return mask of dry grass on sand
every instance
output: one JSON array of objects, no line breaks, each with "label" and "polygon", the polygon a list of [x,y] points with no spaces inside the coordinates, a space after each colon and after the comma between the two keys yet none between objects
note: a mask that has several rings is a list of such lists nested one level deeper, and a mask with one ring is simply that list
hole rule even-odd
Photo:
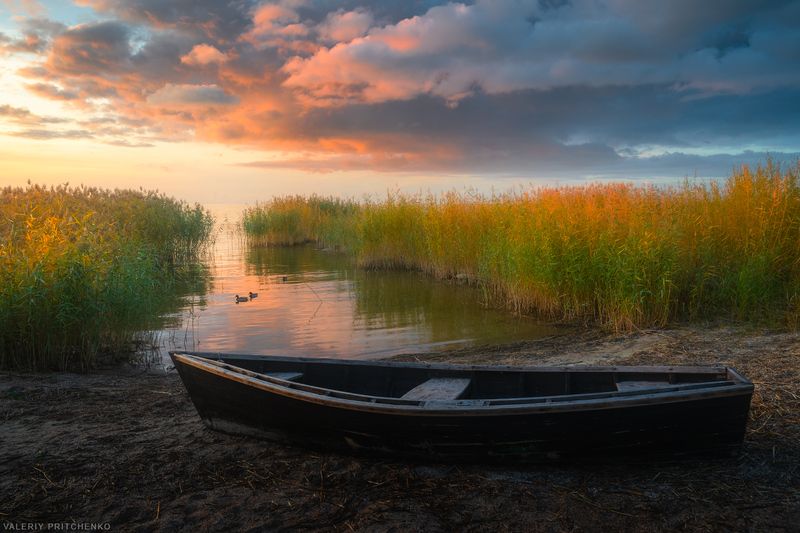
[{"label": "dry grass on sand", "polygon": [[667,531],[798,531],[800,512],[800,335],[719,328],[659,330],[616,337],[589,332],[515,345],[428,355],[419,359],[491,363],[567,363],[684,364],[721,363],[735,366],[757,384],[744,452],[735,459],[630,464],[499,467],[400,463],[316,452],[211,432],[202,425],[177,376],[116,369],[89,375],[0,375],[0,520],[15,522],[109,522],[114,530],[254,530],[487,531]]}]

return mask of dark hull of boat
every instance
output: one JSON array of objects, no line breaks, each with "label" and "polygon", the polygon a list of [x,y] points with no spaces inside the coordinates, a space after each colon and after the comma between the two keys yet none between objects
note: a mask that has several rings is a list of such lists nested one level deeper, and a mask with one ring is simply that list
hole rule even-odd
[{"label": "dark hull of boat", "polygon": [[743,440],[753,386],[729,387],[722,391],[688,391],[663,398],[647,395],[627,403],[597,401],[587,405],[533,405],[526,408],[488,409],[445,407],[433,409],[407,409],[402,406],[362,405],[358,402],[327,401],[325,397],[300,397],[293,391],[247,379],[233,379],[224,372],[215,372],[173,357],[177,369],[202,419],[211,428],[230,433],[250,435],[322,449],[418,458],[439,461],[537,461],[610,458],[646,454],[650,456],[697,454],[729,455],[739,449]]}]

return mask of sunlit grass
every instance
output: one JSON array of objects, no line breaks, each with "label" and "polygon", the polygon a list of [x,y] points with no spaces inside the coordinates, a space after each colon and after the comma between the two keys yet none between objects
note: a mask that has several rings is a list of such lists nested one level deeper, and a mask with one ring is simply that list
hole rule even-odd
[{"label": "sunlit grass", "polygon": [[455,277],[478,283],[492,303],[558,320],[591,320],[615,330],[664,325],[675,320],[703,320],[721,317],[745,320],[797,321],[800,292],[800,190],[798,186],[799,165],[784,170],[770,163],[753,171],[744,166],[722,184],[697,185],[687,182],[677,187],[641,187],[625,184],[596,184],[583,187],[541,188],[489,197],[458,192],[433,197],[390,195],[386,200],[359,203],[319,198],[286,197],[247,210],[242,225],[252,244],[289,244],[314,241],[351,250],[363,266],[419,269],[441,278]]},{"label": "sunlit grass", "polygon": [[242,226],[248,242],[253,245],[293,245],[313,241],[324,245],[339,246],[346,243],[349,247],[357,237],[355,225],[360,207],[356,202],[334,198],[291,196],[285,196],[245,210],[242,220]]},{"label": "sunlit grass", "polygon": [[213,219],[199,206],[190,206],[155,193],[120,190],[113,191],[91,188],[29,186],[25,188],[4,188],[0,193],[0,367],[33,370],[60,369],[86,369],[94,365],[99,355],[119,355],[128,351],[135,333],[146,326],[173,299],[177,281],[177,266],[196,257],[210,238]]}]

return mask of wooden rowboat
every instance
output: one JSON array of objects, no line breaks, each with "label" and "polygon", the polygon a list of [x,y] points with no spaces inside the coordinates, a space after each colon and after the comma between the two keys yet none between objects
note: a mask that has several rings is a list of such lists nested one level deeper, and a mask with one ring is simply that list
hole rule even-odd
[{"label": "wooden rowboat", "polygon": [[730,454],[741,448],[753,389],[752,383],[728,367],[542,367],[472,366],[363,361],[206,353],[170,352],[173,361],[203,421],[212,429],[317,447],[450,461],[469,460],[495,460],[534,461],[552,459],[699,453]]}]

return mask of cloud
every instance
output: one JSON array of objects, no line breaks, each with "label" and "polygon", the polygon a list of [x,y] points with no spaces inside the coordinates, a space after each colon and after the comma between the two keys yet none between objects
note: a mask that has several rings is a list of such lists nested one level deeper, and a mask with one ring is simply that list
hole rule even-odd
[{"label": "cloud", "polygon": [[25,86],[32,93],[51,99],[60,100],[75,100],[79,98],[79,94],[77,92],[63,89],[55,85],[46,83],[35,83]]},{"label": "cloud", "polygon": [[128,26],[115,21],[106,21],[102,22],[81,24],[68,29],[55,37],[48,59],[50,68],[54,71],[65,73],[84,74],[88,72],[93,72],[106,74],[117,73],[130,68],[130,60],[131,52],[129,39],[131,34]]},{"label": "cloud", "polygon": [[8,10],[16,14],[18,13],[22,13],[27,15],[38,16],[42,15],[45,11],[44,6],[37,0],[3,0],[2,2]]},{"label": "cloud", "polygon": [[745,150],[740,152],[726,153],[715,153],[704,155],[670,152],[656,156],[627,158],[621,159],[617,167],[599,168],[591,176],[596,177],[614,179],[647,176],[653,178],[695,177],[716,178],[725,178],[742,165],[747,165],[753,168],[769,159],[776,163],[786,166],[795,165],[800,159],[800,152],[768,152]]},{"label": "cloud", "polygon": [[215,85],[194,85],[182,84],[178,85],[168,84],[147,97],[147,102],[154,104],[187,104],[191,105],[196,104],[205,104],[212,105],[217,104],[224,105],[235,104],[238,100]]},{"label": "cloud", "polygon": [[[531,2],[479,1],[472,5],[455,3],[434,7],[426,13],[388,26],[372,28],[365,37],[323,48],[310,57],[296,57],[285,64],[286,86],[298,91],[309,105],[343,105],[355,102],[377,102],[412,98],[421,94],[433,94],[454,103],[479,89],[490,94],[581,85],[602,86],[650,84],[657,83],[716,92],[745,92],[757,88],[798,85],[800,72],[774,55],[774,47],[762,38],[768,28],[744,30],[753,15],[762,17],[780,9],[782,2],[759,4],[744,1],[732,6],[710,2],[699,8],[654,2],[628,2],[621,0],[605,4],[577,0],[553,10],[549,3]],[[783,35],[779,40],[793,49],[800,44],[800,36]]]},{"label": "cloud", "polygon": [[[440,145],[425,147],[420,143],[412,150],[408,150],[408,140],[396,139],[395,150],[371,146],[363,153],[337,153],[248,162],[241,166],[271,169],[290,169],[321,173],[341,171],[368,170],[386,172],[441,173],[453,172],[471,174],[517,175],[521,171],[530,175],[543,176],[559,172],[569,163],[570,171],[614,168],[623,159],[610,147],[597,144],[566,145],[555,143],[544,142],[523,146],[517,145],[497,144],[485,146],[474,146],[469,153],[455,145],[445,146]],[[328,139],[333,143],[348,144],[348,139]],[[539,159],[539,163],[531,167],[531,159]]]},{"label": "cloud", "polygon": [[107,141],[106,144],[122,147],[133,148],[149,148],[155,146],[153,143],[147,142],[132,142],[128,140],[122,139]]},{"label": "cloud", "polygon": [[[769,149],[784,154],[796,153],[800,144],[800,69],[800,3],[750,0],[695,2],[688,0],[508,0],[384,2],[360,0],[175,0],[79,0],[94,9],[100,20],[71,26],[41,18],[18,19],[18,30],[0,37],[0,49],[26,63],[18,72],[30,92],[79,110],[87,118],[61,130],[86,131],[102,142],[144,145],[167,140],[197,139],[289,154],[278,161],[270,156],[252,164],[260,168],[297,168],[320,173],[339,169],[500,175],[636,173],[698,168],[703,157],[715,169],[738,154],[745,158]],[[48,130],[36,116],[26,126],[32,131]],[[4,120],[19,125],[27,119],[7,111]]]},{"label": "cloud", "polygon": [[31,18],[23,18],[20,26],[21,36],[16,38],[0,33],[0,52],[7,54],[20,53],[26,53],[33,54],[40,53],[48,48],[53,36],[64,30],[65,26],[61,23],[55,22],[45,18],[35,17]]},{"label": "cloud", "polygon": [[28,109],[16,107],[3,103],[0,107],[0,120],[4,120],[26,125],[37,125],[54,124],[66,122],[64,118],[41,116],[33,113]]},{"label": "cloud", "polygon": [[91,117],[76,124],[71,124],[69,120],[64,118],[38,115],[27,109],[13,106],[3,103],[0,107],[0,122],[4,121],[25,128],[9,132],[12,136],[44,141],[54,139],[93,139],[106,144],[125,147],[151,147],[155,144],[139,138],[135,131],[142,125],[125,121],[119,121],[111,117]]},{"label": "cloud", "polygon": [[83,130],[62,130],[40,129],[27,129],[22,131],[12,132],[11,135],[21,137],[38,140],[63,139],[84,139],[93,138],[90,132]]},{"label": "cloud", "polygon": [[28,120],[34,116],[29,110],[22,108],[15,107],[5,104],[0,105],[0,116],[5,118],[14,120],[24,122]]},{"label": "cloud", "polygon": [[[578,167],[564,165],[564,161],[549,158],[525,169],[499,167],[481,159],[487,154],[477,154],[454,166],[452,161],[437,161],[403,156],[349,155],[340,154],[328,157],[296,157],[246,162],[236,165],[267,170],[296,170],[324,174],[336,172],[375,170],[395,173],[420,172],[427,173],[456,171],[473,175],[487,175],[497,177],[522,177],[569,180],[578,177],[596,179],[632,179],[644,177],[659,181],[685,177],[722,178],[729,176],[733,170],[744,164],[754,167],[769,159],[778,164],[793,165],[800,160],[800,152],[762,152],[748,151],[702,155],[672,152],[656,156],[621,157],[608,147],[596,146],[583,146],[576,149],[565,147],[555,148],[560,158],[579,157]],[[601,154],[600,158],[583,159],[593,152]]]},{"label": "cloud", "polygon": [[36,140],[67,139],[93,139],[99,142],[116,146],[137,148],[154,146],[153,142],[147,140],[141,134],[154,133],[140,123],[134,121],[124,120],[120,121],[112,117],[90,117],[76,123],[64,118],[38,115],[27,109],[4,104],[0,106],[0,120],[25,128],[21,130],[12,131],[8,134],[13,136]]},{"label": "cloud", "polygon": [[312,39],[312,30],[308,25],[302,22],[298,13],[289,2],[279,2],[277,3],[264,3],[255,9],[252,16],[252,27],[240,39],[260,49],[269,48],[279,49],[284,54],[313,52],[320,47]]},{"label": "cloud", "polygon": [[250,24],[250,9],[254,2],[246,0],[173,0],[169,1],[157,0],[76,0],[77,4],[91,7],[101,13],[114,15],[124,22],[147,25],[156,29],[173,29],[181,32],[214,39],[226,40],[238,37]]},{"label": "cloud", "polygon": [[366,9],[360,8],[352,11],[347,11],[341,10],[328,14],[324,22],[319,25],[316,29],[321,39],[330,43],[346,43],[351,41],[356,38],[364,36],[372,26],[374,21],[372,16]]},{"label": "cloud", "polygon": [[195,66],[203,66],[211,64],[223,63],[229,58],[223,53],[215,47],[207,44],[199,44],[194,46],[190,52],[181,57],[181,62],[188,65]]}]

